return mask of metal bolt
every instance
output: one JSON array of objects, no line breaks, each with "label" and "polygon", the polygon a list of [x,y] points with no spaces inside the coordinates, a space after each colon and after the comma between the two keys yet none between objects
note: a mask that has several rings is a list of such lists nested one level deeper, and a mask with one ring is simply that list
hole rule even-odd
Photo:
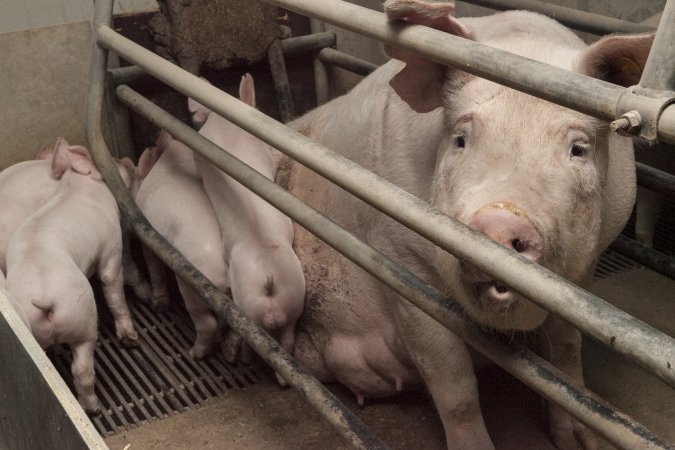
[{"label": "metal bolt", "polygon": [[640,114],[636,111],[630,111],[620,116],[622,117],[610,123],[610,130],[615,132],[636,133],[640,129],[642,124],[642,120]]}]

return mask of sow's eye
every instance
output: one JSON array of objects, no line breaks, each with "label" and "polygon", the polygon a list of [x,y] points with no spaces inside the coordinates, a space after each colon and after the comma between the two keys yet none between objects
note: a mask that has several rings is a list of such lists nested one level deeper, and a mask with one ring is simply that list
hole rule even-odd
[{"label": "sow's eye", "polygon": [[461,135],[455,135],[454,138],[454,143],[457,148],[465,148],[466,144],[466,140],[465,136],[460,134]]},{"label": "sow's eye", "polygon": [[570,150],[570,158],[585,158],[587,154],[589,149],[589,144],[575,143],[571,145]]}]

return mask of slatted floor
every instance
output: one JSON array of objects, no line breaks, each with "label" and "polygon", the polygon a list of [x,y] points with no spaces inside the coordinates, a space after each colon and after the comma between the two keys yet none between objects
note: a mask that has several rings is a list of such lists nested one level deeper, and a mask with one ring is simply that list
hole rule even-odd
[{"label": "slatted floor", "polygon": [[[101,404],[101,412],[91,418],[100,435],[108,436],[150,421],[163,418],[197,407],[210,398],[225,395],[229,389],[242,389],[259,382],[270,383],[273,379],[271,371],[260,362],[232,365],[225,362],[220,355],[214,355],[197,362],[189,356],[188,351],[194,340],[194,330],[185,310],[176,305],[166,312],[156,313],[146,306],[137,302],[129,301],[135,325],[140,337],[140,348],[128,350],[117,344],[113,324],[104,305],[99,308],[101,319],[99,341],[95,355],[96,393]],[[71,353],[61,347],[49,352],[51,358],[60,374],[73,390],[70,371]]]}]

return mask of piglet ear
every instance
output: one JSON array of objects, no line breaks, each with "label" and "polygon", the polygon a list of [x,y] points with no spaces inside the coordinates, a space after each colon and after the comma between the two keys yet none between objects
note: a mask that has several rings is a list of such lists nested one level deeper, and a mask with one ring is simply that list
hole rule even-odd
[{"label": "piglet ear", "polygon": [[142,180],[148,175],[160,157],[166,148],[158,146],[146,149],[141,155],[139,159],[137,170],[139,176]]},{"label": "piglet ear", "polygon": [[239,92],[239,96],[240,100],[252,107],[256,107],[255,96],[255,87],[253,77],[247,72],[242,78],[240,83]]},{"label": "piglet ear", "polygon": [[53,147],[47,146],[43,146],[39,151],[36,156],[35,160],[45,160],[49,159],[53,156],[55,152],[55,148]]},{"label": "piglet ear", "polygon": [[70,167],[71,163],[70,154],[68,150],[69,144],[64,138],[60,137],[59,136],[53,149],[54,154],[51,165],[52,175],[53,178],[59,180]]},{"label": "piglet ear", "polygon": [[[200,127],[205,123],[211,111],[205,106],[195,100],[191,98],[188,98],[188,108],[192,116],[192,121],[195,126]],[[206,79],[200,76],[200,79],[206,82],[210,82]]]},{"label": "piglet ear", "polygon": [[639,83],[650,50],[654,40],[655,34],[648,34],[625,36],[608,36],[599,40],[586,49],[579,64],[578,71],[587,75],[626,87],[635,85]]},{"label": "piglet ear", "polygon": [[81,146],[70,146],[69,150],[72,170],[83,175],[89,175],[95,180],[100,181],[102,180],[102,176],[96,168],[87,149]]},{"label": "piglet ear", "polygon": [[[428,112],[442,105],[442,89],[448,67],[424,58],[411,51],[385,45],[385,51],[393,58],[406,63],[405,68],[391,79],[390,85],[401,98],[414,110],[421,113]],[[472,40],[472,32],[450,14],[454,11],[454,3],[434,3],[418,0],[387,0],[384,5],[385,12],[390,20],[406,21],[415,24],[422,25]]]}]

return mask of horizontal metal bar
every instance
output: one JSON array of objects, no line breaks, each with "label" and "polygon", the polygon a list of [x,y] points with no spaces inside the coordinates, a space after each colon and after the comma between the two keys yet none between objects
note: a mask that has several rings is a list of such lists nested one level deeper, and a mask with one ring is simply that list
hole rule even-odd
[{"label": "horizontal metal bar", "polygon": [[[97,39],[93,39],[86,113],[85,131],[88,145],[97,168],[101,171],[106,183],[115,197],[122,212],[144,243],[205,300],[218,316],[222,318],[269,364],[293,387],[303,394],[309,403],[355,447],[364,449],[387,448],[368,428],[327,389],[294,360],[276,341],[242,314],[237,306],[211,283],[151,226],[131,197],[119,174],[102,135],[101,122],[103,103],[107,51],[98,45]],[[111,0],[98,0],[95,4],[94,33],[100,32],[101,27],[109,30],[112,7]]]},{"label": "horizontal metal bar", "polygon": [[139,81],[146,82],[144,81],[154,80],[154,78],[137,66],[134,65],[128,66],[110,69],[108,71],[110,74],[112,85],[129,84]]},{"label": "horizontal metal bar", "polygon": [[378,66],[370,62],[331,48],[323,48],[318,55],[320,60],[324,62],[337,66],[355,73],[359,75],[366,76],[376,70]]},{"label": "horizontal metal bar", "polygon": [[331,30],[307,35],[289,38],[285,39],[281,41],[282,50],[285,55],[292,55],[298,53],[311,52],[335,45],[336,41],[336,34]]},{"label": "horizontal metal bar", "polygon": [[640,81],[640,85],[649,88],[665,90],[675,90],[675,0],[668,0],[665,6],[655,38]]},{"label": "horizontal metal bar", "polygon": [[675,280],[675,259],[671,256],[643,246],[639,242],[622,235],[611,244],[610,248],[634,260],[639,263],[668,277]]},{"label": "horizontal metal bar", "polygon": [[[675,175],[667,173],[642,163],[636,161],[637,179],[637,183],[642,186],[656,192],[675,197]],[[675,153],[671,156],[675,159]]]},{"label": "horizontal metal bar", "polygon": [[[623,87],[536,61],[423,26],[389,22],[384,14],[339,0],[262,0],[268,3],[302,14],[314,17],[340,27],[404,49],[412,50],[429,59],[456,68],[569,108],[606,120],[617,119],[616,109],[619,98],[625,91]],[[660,142],[675,144],[675,105],[671,105],[662,112],[658,125]]]},{"label": "horizontal metal bar", "polygon": [[595,296],[542,267],[501,246],[453,218],[440,213],[428,204],[381,178],[247,105],[116,33],[107,26],[98,27],[99,44],[112,49],[174,88],[204,104],[214,111],[306,166],[448,251],[517,290],[541,306],[579,327],[598,340],[646,368],[671,386],[675,388],[675,340],[612,306]]},{"label": "horizontal metal bar", "polygon": [[538,12],[548,16],[571,28],[594,34],[602,35],[616,33],[635,33],[654,32],[654,27],[579,10],[556,5],[535,0],[460,0],[463,2],[498,10],[528,10]]},{"label": "horizontal metal bar", "polygon": [[490,358],[540,393],[558,403],[614,443],[625,448],[646,447],[657,442],[665,442],[628,417],[608,405],[602,400],[584,388],[578,386],[561,372],[526,349],[518,347],[510,348],[494,340],[494,336],[465,321],[460,308],[422,280],[377,250],[363,242],[328,218],[263,176],[128,87],[121,86],[117,88],[118,99],[162,129],[203,155],[216,166],[267,201],[381,281]]}]

